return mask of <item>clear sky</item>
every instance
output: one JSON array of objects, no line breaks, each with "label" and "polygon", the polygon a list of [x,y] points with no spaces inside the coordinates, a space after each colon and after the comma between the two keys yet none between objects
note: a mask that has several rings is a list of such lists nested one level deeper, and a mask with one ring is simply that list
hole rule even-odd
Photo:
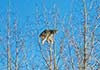
[{"label": "clear sky", "polygon": [[[11,20],[13,23],[13,19],[16,17],[18,21],[18,24],[23,27],[25,23],[25,22],[27,19],[27,17],[31,17],[31,19],[34,19],[34,17],[36,13],[35,14],[36,10],[36,7],[38,7],[41,14],[43,11],[43,6],[47,6],[46,7],[48,11],[54,7],[54,5],[56,5],[61,15],[64,16],[66,13],[68,15],[69,14],[71,10],[70,5],[71,7],[71,0],[10,0],[10,10],[11,14],[10,12]],[[2,18],[5,18],[6,20],[7,12],[8,4],[8,0],[1,0],[0,3],[0,15],[4,17]],[[5,26],[4,24],[6,24],[4,23],[2,24],[0,24],[1,27],[2,25]]]},{"label": "clear sky", "polygon": [[[62,28],[64,27],[67,28],[69,28],[70,32],[72,32],[76,38],[76,40],[80,41],[79,37],[77,36],[79,31],[82,30],[83,20],[84,22],[83,17],[83,13],[82,8],[83,10],[83,5],[82,0],[9,0],[10,2],[10,25],[12,29],[13,32],[13,23],[16,18],[18,26],[19,29],[17,30],[21,31],[23,36],[25,36],[26,44],[25,43],[26,47],[27,55],[28,58],[27,59],[28,61],[32,54],[35,58],[34,59],[32,62],[34,62],[38,64],[39,64],[39,60],[42,59],[38,57],[41,55],[38,47],[38,37],[39,33],[45,29],[46,28],[48,27],[45,27],[45,23],[43,21],[44,18],[41,17],[39,20],[40,24],[38,25],[36,25],[36,11],[38,7],[39,11],[39,15],[43,16],[43,15],[44,10],[45,12],[44,7],[48,10],[46,10],[47,13],[53,10],[54,10],[54,6],[56,6],[55,10],[56,9],[57,9],[61,19],[66,15],[63,26],[64,25],[63,27],[62,25],[62,23],[59,23],[63,21],[61,20],[57,21],[57,29],[59,30],[57,35],[55,39],[57,40],[56,45],[57,46],[59,46],[60,45],[58,41],[59,39],[63,38],[64,33],[61,32],[63,31]],[[0,0],[0,36],[1,36],[5,37],[6,35],[6,25],[8,5],[8,0]],[[100,5],[100,1],[98,0],[98,2],[94,2],[97,0],[93,0],[93,3],[90,3],[91,0],[86,0],[87,4],[86,4],[90,15],[89,22],[90,20],[91,22],[91,26],[95,24],[93,23],[96,21],[91,21],[94,17],[92,17],[96,12],[94,8],[93,8],[91,12],[90,12],[89,8],[90,10],[93,4],[94,7],[95,4]],[[47,14],[48,19],[50,22],[50,28],[54,28],[54,25],[52,23],[54,19],[51,19],[51,15],[49,15]],[[73,27],[77,28],[75,30],[74,28],[70,28],[70,24],[68,24],[68,21],[71,14],[72,14],[72,19],[71,24],[72,22]],[[28,35],[28,31],[30,34],[32,30],[33,34],[34,32],[33,37],[29,35],[27,36],[26,37],[26,32]],[[30,43],[31,41],[33,45],[33,47],[31,47],[31,50],[28,50],[27,49],[29,49]],[[11,54],[13,55],[14,51],[15,50],[12,50],[16,48],[12,48]],[[4,51],[3,50],[1,46],[3,45],[0,45],[0,51]],[[72,56],[74,56],[74,52],[72,52]],[[98,33],[100,29],[96,32]],[[77,29],[78,28],[80,28],[80,30]],[[34,56],[39,55],[36,57]],[[33,48],[34,51],[32,51]],[[96,23],[99,24],[100,24],[100,23]],[[99,36],[98,38],[100,38]],[[96,15],[97,17],[97,14]],[[14,56],[13,57],[14,59]],[[29,66],[30,68],[30,65]],[[0,69],[1,70],[2,68]]]}]

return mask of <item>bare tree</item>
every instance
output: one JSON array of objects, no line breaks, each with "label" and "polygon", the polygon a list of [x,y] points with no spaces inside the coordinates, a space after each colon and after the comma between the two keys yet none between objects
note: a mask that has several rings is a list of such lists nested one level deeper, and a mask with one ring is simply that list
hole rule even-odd
[{"label": "bare tree", "polygon": [[[79,0],[79,5],[81,5],[80,9],[78,12],[79,15],[77,15],[77,9],[73,9],[75,8],[73,7],[78,5],[74,4],[74,0],[73,0],[71,4],[71,10],[70,14],[67,14],[63,16],[60,13],[60,11],[54,3],[54,7],[50,9],[46,8],[46,5],[44,1],[43,6],[43,12],[41,12],[41,10],[36,3],[36,11],[33,17],[28,17],[22,27],[22,31],[19,25],[19,23],[16,18],[13,23],[12,25],[10,14],[11,14],[10,9],[10,1],[9,3],[9,7],[7,13],[7,21],[6,26],[7,35],[5,36],[0,35],[0,45],[7,49],[7,55],[4,52],[0,52],[0,60],[4,59],[2,58],[7,58],[7,60],[5,59],[3,60],[7,63],[6,65],[2,62],[4,61],[0,61],[5,67],[0,66],[0,69],[5,68],[3,69],[11,70],[15,69],[16,70],[100,70],[100,31],[100,20],[99,22],[100,16],[100,9],[98,3],[100,1],[94,1],[94,0],[87,2],[89,1],[83,0]],[[53,45],[46,42],[42,45],[40,36],[39,35],[44,29],[56,29],[59,31],[55,34],[54,39],[54,43]],[[2,45],[6,43],[6,47],[5,45]],[[6,38],[6,42],[5,40]]]},{"label": "bare tree", "polygon": [[10,46],[11,48],[10,43],[10,35],[11,37],[10,32],[10,7],[9,9],[10,5],[10,1],[9,3],[8,10],[8,15],[7,18],[8,18],[7,22],[8,20],[7,25],[7,69],[9,70],[13,69],[11,67],[11,59]]}]

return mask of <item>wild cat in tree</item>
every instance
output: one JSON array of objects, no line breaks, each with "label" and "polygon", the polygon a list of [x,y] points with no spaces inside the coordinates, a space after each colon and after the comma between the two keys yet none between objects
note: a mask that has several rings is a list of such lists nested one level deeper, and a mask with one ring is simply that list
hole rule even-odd
[{"label": "wild cat in tree", "polygon": [[42,40],[42,44],[43,46],[46,40],[49,44],[53,44],[54,42],[54,35],[56,34],[57,30],[53,29],[55,30],[48,29],[45,29],[39,36]]}]

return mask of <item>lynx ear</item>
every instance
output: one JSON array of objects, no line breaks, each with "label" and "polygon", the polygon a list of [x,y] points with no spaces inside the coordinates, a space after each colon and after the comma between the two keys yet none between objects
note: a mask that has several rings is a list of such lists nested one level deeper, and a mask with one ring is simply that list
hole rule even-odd
[{"label": "lynx ear", "polygon": [[52,33],[55,34],[57,33],[57,30],[52,30]]}]

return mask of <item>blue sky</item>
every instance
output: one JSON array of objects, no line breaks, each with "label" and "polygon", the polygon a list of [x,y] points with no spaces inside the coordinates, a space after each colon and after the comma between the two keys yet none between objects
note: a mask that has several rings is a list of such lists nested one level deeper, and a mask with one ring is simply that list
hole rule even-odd
[{"label": "blue sky", "polygon": [[[28,17],[32,17],[30,18],[34,20],[34,17],[36,13],[35,14],[36,10],[36,5],[39,9],[39,12],[42,13],[43,11],[43,6],[45,5],[48,11],[54,7],[54,5],[56,5],[61,15],[64,16],[66,14],[70,14],[71,7],[70,9],[71,4],[71,0],[43,0],[45,1],[39,0],[10,0],[10,10],[11,14],[10,12],[11,20],[12,24],[15,17],[16,19],[17,17],[18,23],[18,25],[21,27],[23,27]],[[1,12],[0,10],[0,15],[4,17],[3,18],[7,19],[6,18],[7,14],[8,2],[8,0],[1,0],[0,3],[0,8]],[[1,27],[3,25],[4,27],[4,24],[0,24]]]},{"label": "blue sky", "polygon": [[[56,46],[58,46],[60,45],[58,40],[63,38],[64,33],[63,32],[62,27],[68,28],[71,34],[74,34],[76,40],[80,42],[80,41],[82,38],[77,35],[79,35],[78,32],[84,28],[82,28],[83,22],[83,16],[82,12],[83,6],[82,0],[10,0],[9,1],[10,1],[10,25],[13,32],[13,23],[15,19],[17,19],[18,29],[19,32],[22,32],[21,36],[25,36],[25,43],[26,49],[25,47],[27,58],[28,61],[32,54],[35,58],[31,61],[34,62],[37,64],[39,64],[39,60],[43,61],[41,60],[42,59],[38,57],[41,56],[40,51],[38,47],[38,36],[42,30],[43,31],[46,27],[47,28],[43,20],[45,19],[42,16],[39,20],[40,24],[38,26],[36,23],[36,11],[38,7],[38,9],[39,15],[43,16],[44,8],[45,7],[47,9],[46,12],[48,19],[49,22],[50,20],[49,28],[54,28],[54,25],[51,23],[55,20],[52,18],[51,19],[51,15],[48,15],[48,12],[58,9],[57,10],[60,16],[60,20],[58,19],[57,23],[58,35],[57,33],[55,40],[56,38]],[[0,36],[2,36],[4,38],[6,35],[6,23],[8,23],[4,20],[7,20],[7,16],[8,4],[8,0],[2,0],[0,0],[0,33],[1,31]],[[92,29],[92,25],[93,26],[95,21],[93,20],[95,13],[97,17],[97,15],[94,7],[93,7],[92,11],[88,10],[90,16],[89,21],[91,21],[90,25]],[[92,4],[90,2],[91,0],[86,0],[87,9],[89,9]],[[71,28],[71,26],[68,22],[69,19],[71,14],[72,14],[72,20],[71,22],[73,26],[73,28]],[[96,8],[100,3],[100,1],[98,0],[98,2],[95,0],[92,1],[94,1],[93,6],[96,4]],[[63,27],[61,21],[66,14],[66,16],[64,20]],[[0,51],[4,51],[2,47],[4,45],[0,45]],[[72,49],[71,55],[74,56],[74,49],[70,48]],[[29,31],[29,33],[33,32],[33,36],[27,35]],[[15,48],[12,48],[11,54],[13,55]],[[70,55],[67,47],[67,52],[64,52],[68,55]],[[65,44],[66,46],[68,42],[66,41],[69,39],[65,38],[67,39],[63,42],[67,43]],[[29,47],[31,43],[32,41],[32,47]],[[98,33],[100,29],[96,32],[97,33]],[[100,24],[99,22],[96,24]],[[53,7],[56,6],[56,8]],[[80,28],[80,30],[77,29]],[[56,48],[59,49],[59,47]],[[21,55],[22,54],[18,55],[21,56]],[[19,62],[21,61],[20,59]],[[31,62],[29,62],[30,63],[31,65]],[[31,67],[30,65],[28,66]],[[99,36],[98,38],[100,38]],[[46,45],[45,47],[47,47]],[[77,62],[76,60],[75,62]],[[29,49],[30,48],[32,49]],[[28,49],[30,50],[27,50]],[[32,51],[33,50],[35,51]],[[14,56],[13,57],[14,59]]]}]

